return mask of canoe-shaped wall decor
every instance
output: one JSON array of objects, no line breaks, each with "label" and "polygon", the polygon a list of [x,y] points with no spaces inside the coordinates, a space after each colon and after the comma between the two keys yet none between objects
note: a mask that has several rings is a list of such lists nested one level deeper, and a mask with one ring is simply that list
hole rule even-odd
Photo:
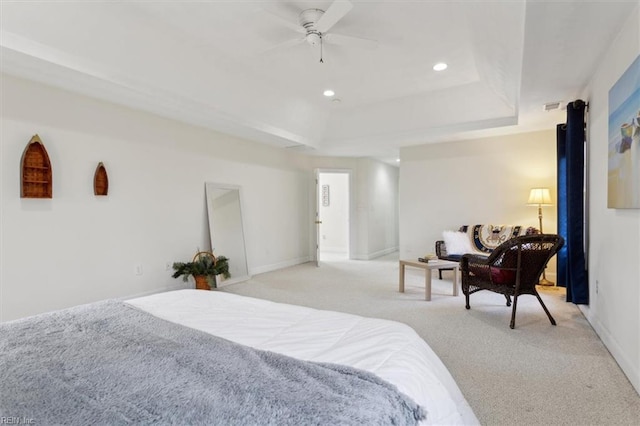
[{"label": "canoe-shaped wall decor", "polygon": [[52,169],[50,160],[47,152],[42,142],[36,133],[30,140],[23,153],[21,161],[21,198],[52,198]]},{"label": "canoe-shaped wall decor", "polygon": [[97,167],[95,171],[94,178],[94,194],[97,196],[104,196],[108,195],[108,189],[109,185],[107,173],[103,163],[101,161]]}]

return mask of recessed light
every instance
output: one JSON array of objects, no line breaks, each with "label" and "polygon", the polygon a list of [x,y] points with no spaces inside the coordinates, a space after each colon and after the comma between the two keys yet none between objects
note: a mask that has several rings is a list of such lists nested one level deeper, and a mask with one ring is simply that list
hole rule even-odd
[{"label": "recessed light", "polygon": [[332,90],[328,89],[323,92],[324,96],[329,97],[331,97],[335,95],[335,92]]},{"label": "recessed light", "polygon": [[442,63],[442,62],[434,65],[433,68],[436,71],[442,71],[446,69],[447,69],[448,65],[446,63]]},{"label": "recessed light", "polygon": [[400,162],[401,161],[399,157],[398,159],[397,157],[396,162]]}]

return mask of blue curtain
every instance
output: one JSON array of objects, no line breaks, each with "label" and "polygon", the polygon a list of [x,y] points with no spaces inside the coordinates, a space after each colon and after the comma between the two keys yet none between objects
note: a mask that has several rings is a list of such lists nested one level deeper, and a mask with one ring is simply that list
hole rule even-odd
[{"label": "blue curtain", "polygon": [[577,304],[589,304],[589,296],[585,239],[585,146],[585,115],[586,105],[581,99],[567,104],[567,125],[558,125],[557,131],[558,191],[558,232],[565,240],[565,246],[558,255],[558,284],[567,287],[566,295],[567,301]]},{"label": "blue curtain", "polygon": [[[557,222],[557,226],[558,234],[567,240],[567,182],[566,159],[566,124],[558,124],[557,127]],[[562,287],[566,287],[567,271],[567,245],[565,244],[557,254],[557,272],[556,285]]]}]

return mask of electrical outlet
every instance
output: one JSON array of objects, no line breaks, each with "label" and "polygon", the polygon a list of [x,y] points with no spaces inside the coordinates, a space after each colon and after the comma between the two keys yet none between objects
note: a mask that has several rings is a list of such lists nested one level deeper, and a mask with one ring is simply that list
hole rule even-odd
[{"label": "electrical outlet", "polygon": [[168,261],[166,262],[165,263],[165,271],[170,271],[172,268],[172,262]]},{"label": "electrical outlet", "polygon": [[138,276],[143,275],[143,268],[142,264],[137,264],[135,265],[134,266],[134,274]]},{"label": "electrical outlet", "polygon": [[596,294],[598,294],[599,286],[599,280],[596,280],[595,283],[596,284],[595,288]]}]

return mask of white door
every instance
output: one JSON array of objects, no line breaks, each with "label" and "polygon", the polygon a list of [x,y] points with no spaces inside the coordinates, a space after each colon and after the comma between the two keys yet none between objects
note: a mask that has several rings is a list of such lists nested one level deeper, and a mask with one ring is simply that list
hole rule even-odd
[{"label": "white door", "polygon": [[350,228],[352,212],[350,198],[351,171],[343,169],[315,169],[315,205],[314,230],[313,235],[315,247],[316,265],[322,260],[330,259],[332,260],[349,259],[351,251],[351,232]]},{"label": "white door", "polygon": [[322,223],[319,216],[320,206],[319,172],[319,169],[315,169],[315,234],[315,241],[313,242],[315,246],[315,258],[316,266],[319,266],[320,262],[320,250],[319,246],[320,238],[320,227]]}]

